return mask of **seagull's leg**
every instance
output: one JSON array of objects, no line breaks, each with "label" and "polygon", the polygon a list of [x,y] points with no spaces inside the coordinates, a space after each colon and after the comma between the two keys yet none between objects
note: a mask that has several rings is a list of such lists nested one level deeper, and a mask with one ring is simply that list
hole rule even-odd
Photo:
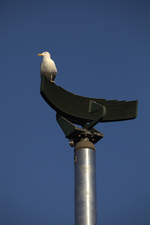
[{"label": "seagull's leg", "polygon": [[52,82],[52,75],[50,75],[50,82]]},{"label": "seagull's leg", "polygon": [[50,81],[51,83],[55,83],[53,79],[53,78],[52,74],[50,77]]}]

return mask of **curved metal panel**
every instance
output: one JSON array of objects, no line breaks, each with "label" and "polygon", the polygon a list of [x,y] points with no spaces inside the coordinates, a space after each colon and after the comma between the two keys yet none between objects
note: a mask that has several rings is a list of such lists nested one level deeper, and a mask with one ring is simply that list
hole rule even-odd
[{"label": "curved metal panel", "polygon": [[[108,101],[104,99],[91,98],[79,96],[67,91],[64,89],[49,81],[44,77],[41,77],[41,94],[42,96],[51,107],[59,114],[65,117],[72,122],[75,123],[82,125],[88,122],[94,121],[95,119],[96,121],[99,116],[101,118],[100,121],[101,122],[117,121],[124,120],[134,119],[136,117],[137,113],[137,101],[130,101],[128,102],[124,101],[110,100]],[[92,112],[91,108],[91,101],[99,104],[100,107],[94,107],[98,109]],[[103,107],[105,107],[105,111],[104,109]]]}]

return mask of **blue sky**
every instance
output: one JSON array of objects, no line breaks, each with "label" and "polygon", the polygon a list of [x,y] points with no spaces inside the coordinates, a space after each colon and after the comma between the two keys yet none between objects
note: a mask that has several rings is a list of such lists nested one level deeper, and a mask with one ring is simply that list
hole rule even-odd
[{"label": "blue sky", "polygon": [[67,225],[74,224],[74,175],[73,152],[55,120],[55,112],[49,108],[40,95],[40,57],[37,57],[37,53],[47,50],[51,52],[52,57],[55,61],[58,69],[57,84],[70,91],[80,95],[100,98],[124,100],[139,99],[138,119],[130,121],[104,124],[99,124],[95,127],[104,133],[104,139],[96,145],[97,179],[97,197],[98,225],[150,225],[150,177],[149,173],[150,169],[149,130],[149,122],[150,108],[149,104],[150,72],[149,56],[150,52],[150,17],[149,13],[150,7],[150,2],[145,0],[133,1],[92,0],[60,1],[32,1],[12,1],[8,0],[0,2],[0,58],[1,63],[0,90],[0,102],[1,106],[0,127],[0,224],[7,225],[35,225],[63,224]]}]

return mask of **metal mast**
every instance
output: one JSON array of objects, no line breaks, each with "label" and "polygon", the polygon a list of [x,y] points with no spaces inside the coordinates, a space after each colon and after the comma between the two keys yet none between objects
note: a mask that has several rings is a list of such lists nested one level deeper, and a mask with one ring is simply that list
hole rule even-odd
[{"label": "metal mast", "polygon": [[[72,93],[67,91],[54,83],[49,81],[46,77],[42,76],[41,79],[41,94],[44,99],[48,104],[51,107],[56,111],[56,118],[59,125],[63,131],[67,139],[69,139],[70,144],[74,149],[75,178],[75,225],[96,225],[96,182],[95,155],[96,153],[94,145],[101,139],[103,138],[103,134],[95,129],[94,127],[97,123],[102,122],[107,122],[129,120],[136,118],[137,114],[137,109],[138,101],[127,101],[109,100],[85,97],[76,95]],[[81,125],[81,128],[74,125],[75,124]]]},{"label": "metal mast", "polygon": [[[87,130],[87,128],[79,128],[75,126],[66,119],[62,117],[57,115],[57,121],[63,131],[70,142],[71,147],[74,147],[74,160],[75,194],[75,225],[96,225],[96,217],[97,219],[96,212],[96,152],[94,144],[98,142],[99,140],[103,138],[103,134],[92,127],[91,130]],[[91,127],[90,124],[88,127]]]},{"label": "metal mast", "polygon": [[89,142],[88,139],[83,139],[75,145],[74,154],[75,176],[75,225],[96,225],[96,179],[95,156],[95,148],[92,142]]}]

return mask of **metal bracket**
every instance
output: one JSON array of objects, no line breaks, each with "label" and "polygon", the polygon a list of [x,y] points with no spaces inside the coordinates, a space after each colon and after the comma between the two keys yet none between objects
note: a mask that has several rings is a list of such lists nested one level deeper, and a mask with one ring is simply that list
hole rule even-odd
[{"label": "metal bracket", "polygon": [[69,141],[69,142],[72,147],[78,142],[82,139],[87,138],[94,144],[98,142],[99,140],[103,138],[104,135],[102,133],[91,127],[89,128],[91,129],[84,128],[80,128],[76,126],[68,120],[67,119],[63,117],[58,114],[57,113],[56,118],[58,123],[60,127],[64,133],[67,139],[68,137]]}]

